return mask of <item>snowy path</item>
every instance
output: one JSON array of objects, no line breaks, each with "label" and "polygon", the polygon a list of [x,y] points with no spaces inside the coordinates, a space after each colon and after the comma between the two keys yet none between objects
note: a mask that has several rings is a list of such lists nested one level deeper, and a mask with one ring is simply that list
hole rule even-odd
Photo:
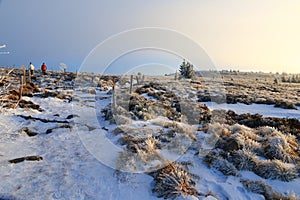
[{"label": "snowy path", "polygon": [[[71,129],[61,128],[55,129],[49,134],[45,134],[45,130],[58,126],[56,123],[45,123],[38,121],[30,121],[14,116],[18,114],[29,115],[36,117],[48,119],[53,118],[55,114],[60,114],[59,118],[65,118],[76,111],[81,112],[92,107],[89,102],[78,102],[70,104],[54,98],[41,99],[40,97],[32,100],[39,104],[46,111],[41,113],[29,110],[24,113],[23,109],[11,110],[4,115],[1,115],[0,144],[0,199],[125,199],[157,199],[151,192],[150,186],[152,179],[150,176],[142,174],[129,174],[122,177],[118,177],[114,170],[104,165],[95,158],[84,146],[77,132]],[[15,164],[10,164],[7,160],[30,155],[38,155],[43,157],[43,161],[26,161]],[[36,136],[30,137],[20,130],[25,126],[40,133]],[[90,134],[86,127],[87,123],[82,121],[76,125],[77,129],[85,130],[86,134]],[[90,126],[97,126],[98,123],[89,121]]]}]

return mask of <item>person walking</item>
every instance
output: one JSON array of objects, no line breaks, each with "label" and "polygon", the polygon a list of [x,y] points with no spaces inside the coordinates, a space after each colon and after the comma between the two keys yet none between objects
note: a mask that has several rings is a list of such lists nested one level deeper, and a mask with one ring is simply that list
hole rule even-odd
[{"label": "person walking", "polygon": [[34,71],[34,66],[30,61],[29,68],[31,77],[32,75],[33,77]]},{"label": "person walking", "polygon": [[45,76],[46,74],[47,67],[45,63],[42,63],[41,68],[42,71]]}]

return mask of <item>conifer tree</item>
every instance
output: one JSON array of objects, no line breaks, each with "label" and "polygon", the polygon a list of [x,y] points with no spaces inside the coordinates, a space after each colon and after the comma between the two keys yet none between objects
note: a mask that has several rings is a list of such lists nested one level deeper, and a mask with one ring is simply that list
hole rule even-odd
[{"label": "conifer tree", "polygon": [[181,63],[179,71],[182,77],[187,78],[193,78],[195,76],[195,72],[193,68],[193,65],[188,62],[184,61],[186,60],[184,58],[182,65]]}]

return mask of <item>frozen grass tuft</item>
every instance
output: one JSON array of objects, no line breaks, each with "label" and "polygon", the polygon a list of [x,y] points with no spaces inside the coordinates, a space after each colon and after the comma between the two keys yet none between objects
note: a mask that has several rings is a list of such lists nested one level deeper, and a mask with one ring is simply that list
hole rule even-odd
[{"label": "frozen grass tuft", "polygon": [[153,163],[157,163],[155,165],[162,162],[163,160],[160,154],[157,150],[157,149],[160,144],[160,142],[152,136],[151,135],[143,136],[138,136],[124,135],[123,138],[123,142],[126,146],[126,149],[122,152],[120,153],[119,158],[117,162],[118,170],[123,171],[130,171],[134,172],[139,171],[146,171],[151,167],[153,167]]},{"label": "frozen grass tuft", "polygon": [[293,194],[286,196],[283,195],[275,191],[268,185],[263,181],[251,181],[245,180],[247,181],[243,181],[243,184],[247,190],[251,191],[251,192],[260,194],[264,196],[266,200],[297,200],[298,198]]},{"label": "frozen grass tuft", "polygon": [[277,179],[281,180],[286,182],[291,181],[298,177],[298,175],[297,171],[293,165],[289,165],[280,161],[281,160],[263,160],[259,162],[255,170],[255,173],[264,178]]},{"label": "frozen grass tuft", "polygon": [[224,174],[225,175],[239,176],[239,173],[235,166],[231,163],[225,159],[220,157],[218,158],[212,162],[211,167],[212,167],[218,170]]},{"label": "frozen grass tuft", "polygon": [[294,161],[293,156],[290,154],[291,150],[288,143],[287,142],[283,137],[270,137],[272,138],[268,138],[268,143],[265,148],[265,156],[271,159],[278,159],[284,162],[285,162],[289,163]]},{"label": "frozen grass tuft", "polygon": [[296,137],[290,134],[284,134],[281,132],[273,128],[269,127],[263,127],[258,129],[257,130],[257,135],[258,133],[261,137],[260,141],[262,142],[264,147],[262,151],[263,153],[262,155],[270,159],[276,159],[289,163],[294,163],[298,160],[299,162],[299,156],[297,152],[299,147],[297,142]]},{"label": "frozen grass tuft", "polygon": [[[285,134],[271,127],[261,127],[255,130],[241,125],[235,124],[236,125],[226,127],[230,132],[230,134],[222,134],[222,130],[224,130],[224,126],[219,124],[212,124],[214,125],[209,125],[208,132],[215,134],[219,137],[216,147],[217,149],[221,149],[222,151],[211,153],[206,156],[205,161],[212,167],[217,169],[226,175],[238,175],[237,169],[240,170],[249,170],[264,178],[281,180],[287,182],[299,177],[297,169],[294,165],[299,162],[299,157],[297,152],[299,148],[295,136],[289,134]],[[260,159],[256,154],[264,158]],[[219,152],[224,152],[223,155]],[[266,158],[270,160],[263,160]]]},{"label": "frozen grass tuft", "polygon": [[226,159],[225,160],[226,155],[222,152],[211,151],[208,155],[205,156],[204,161],[211,167],[216,169],[221,172],[225,175],[239,176],[239,173],[236,167]]},{"label": "frozen grass tuft", "polygon": [[155,186],[154,187],[153,192],[155,192],[159,198],[170,199],[175,199],[181,197],[185,197],[192,196],[196,197],[200,195],[194,187],[195,182],[192,178],[191,175],[184,166],[178,163],[170,162],[168,165],[161,169],[151,174],[154,178],[155,182]]},{"label": "frozen grass tuft", "polygon": [[251,151],[247,149],[243,149],[239,150],[232,152],[232,154],[230,158],[230,161],[235,165],[237,169],[242,170],[247,170],[251,171],[255,169],[257,165],[258,161],[258,159],[256,155]]}]

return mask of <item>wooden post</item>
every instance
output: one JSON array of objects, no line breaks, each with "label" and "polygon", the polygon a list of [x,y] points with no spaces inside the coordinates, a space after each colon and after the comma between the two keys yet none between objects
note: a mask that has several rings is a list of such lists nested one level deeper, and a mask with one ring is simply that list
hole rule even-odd
[{"label": "wooden post", "polygon": [[26,76],[22,76],[23,78],[23,80],[22,85],[26,85],[27,81],[26,80]]},{"label": "wooden post", "polygon": [[116,94],[115,83],[113,86],[113,110],[114,112],[117,106],[116,101]]},{"label": "wooden post", "polygon": [[22,97],[23,86],[24,82],[23,83],[24,79],[24,76],[20,76],[20,83],[19,94],[19,98],[17,102],[14,107],[15,110],[17,108]]},{"label": "wooden post", "polygon": [[133,83],[133,75],[131,75],[130,80],[130,95],[132,93]]},{"label": "wooden post", "polygon": [[28,73],[28,80],[30,84],[31,81],[31,70],[29,68]]},{"label": "wooden post", "polygon": [[23,64],[21,67],[21,68],[23,71],[23,84],[22,85],[26,84],[26,68]]},{"label": "wooden post", "polygon": [[138,85],[140,85],[140,80],[138,75],[136,76],[137,84]]},{"label": "wooden post", "polygon": [[92,78],[91,83],[92,81],[92,85],[93,87],[94,79],[94,73],[92,73]]},{"label": "wooden post", "polygon": [[145,75],[143,73],[142,78],[142,82],[141,83],[143,84],[145,80]]},{"label": "wooden post", "polygon": [[175,80],[177,80],[178,76],[177,69],[175,75]]},{"label": "wooden post", "polygon": [[19,95],[19,99],[21,99],[23,90],[24,80],[24,76],[21,76],[20,78],[20,82]]}]

